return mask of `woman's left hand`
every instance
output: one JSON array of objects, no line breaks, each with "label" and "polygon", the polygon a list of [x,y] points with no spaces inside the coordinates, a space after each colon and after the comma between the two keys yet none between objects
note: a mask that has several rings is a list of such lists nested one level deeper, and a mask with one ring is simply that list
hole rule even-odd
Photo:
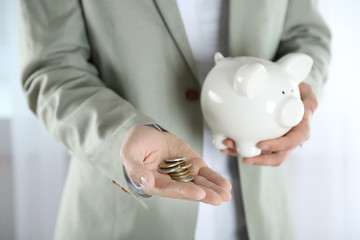
[{"label": "woman's left hand", "polygon": [[[302,82],[299,86],[300,91],[305,110],[304,116],[302,120],[298,125],[294,127],[285,135],[281,137],[275,139],[265,140],[258,143],[257,146],[262,150],[261,155],[255,157],[245,158],[243,160],[244,163],[248,164],[270,166],[278,166],[284,162],[288,157],[293,149],[300,145],[309,139],[311,134],[310,127],[310,121],[313,114],[317,108],[318,104],[316,97],[310,85]],[[236,151],[236,145],[233,140],[228,138],[223,142],[228,148],[220,151],[223,153],[228,154],[234,156],[238,156],[238,153]]]}]

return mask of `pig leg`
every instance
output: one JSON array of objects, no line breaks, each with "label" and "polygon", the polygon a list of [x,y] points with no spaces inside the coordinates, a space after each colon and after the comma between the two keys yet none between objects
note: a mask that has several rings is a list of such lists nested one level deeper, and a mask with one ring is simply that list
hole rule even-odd
[{"label": "pig leg", "polygon": [[212,141],[214,146],[218,149],[224,149],[228,148],[223,144],[223,142],[226,138],[227,137],[221,134],[213,134],[212,137]]},{"label": "pig leg", "polygon": [[261,154],[261,150],[260,149],[256,147],[256,143],[248,142],[237,141],[237,151],[241,157],[252,157],[257,156]]}]

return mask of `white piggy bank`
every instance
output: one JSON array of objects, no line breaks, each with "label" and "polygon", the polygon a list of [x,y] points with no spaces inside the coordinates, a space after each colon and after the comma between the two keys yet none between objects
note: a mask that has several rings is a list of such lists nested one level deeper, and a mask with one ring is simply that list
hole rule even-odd
[{"label": "white piggy bank", "polygon": [[215,53],[215,60],[216,64],[208,74],[203,85],[201,96],[201,104],[203,115],[211,130],[213,135],[213,143],[216,148],[225,150],[226,146],[222,143],[227,137],[235,140],[238,153],[243,157],[251,157],[259,155],[262,151],[255,145],[260,141],[279,137],[285,134],[302,120],[304,112],[304,107],[300,98],[300,94],[298,86],[307,76],[311,69],[313,62],[312,58],[307,55],[300,53],[295,53],[289,54],[283,57],[276,62],[273,62],[253,57],[224,58],[220,53]]}]

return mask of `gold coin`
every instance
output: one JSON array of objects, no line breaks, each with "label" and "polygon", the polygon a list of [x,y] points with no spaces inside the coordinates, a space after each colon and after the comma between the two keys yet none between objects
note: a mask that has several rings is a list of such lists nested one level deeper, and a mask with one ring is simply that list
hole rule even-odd
[{"label": "gold coin", "polygon": [[170,159],[165,160],[165,162],[169,163],[174,162],[185,161],[186,158],[184,157],[180,158]]},{"label": "gold coin", "polygon": [[188,177],[186,178],[172,179],[177,181],[180,182],[184,182],[184,183],[192,181],[194,178],[194,176],[192,175],[188,175]]},{"label": "gold coin", "polygon": [[187,161],[185,161],[180,164],[180,169],[187,169],[191,167],[191,162]]},{"label": "gold coin", "polygon": [[179,162],[164,163],[159,164],[158,167],[162,169],[175,167],[176,166],[180,165],[182,162],[183,161],[177,161]]},{"label": "gold coin", "polygon": [[168,168],[160,168],[157,170],[161,173],[171,173],[176,171],[181,168],[179,167],[181,166],[177,165],[176,166]]},{"label": "gold coin", "polygon": [[188,172],[188,173],[178,176],[172,176],[171,178],[174,180],[185,179],[190,177],[188,176],[192,175]]},{"label": "gold coin", "polygon": [[179,166],[179,169],[174,173],[178,173],[189,172],[187,168],[181,168],[181,165],[177,165]]},{"label": "gold coin", "polygon": [[177,177],[187,174],[189,174],[189,171],[187,169],[183,170],[180,169],[176,171],[168,174],[172,177]]}]

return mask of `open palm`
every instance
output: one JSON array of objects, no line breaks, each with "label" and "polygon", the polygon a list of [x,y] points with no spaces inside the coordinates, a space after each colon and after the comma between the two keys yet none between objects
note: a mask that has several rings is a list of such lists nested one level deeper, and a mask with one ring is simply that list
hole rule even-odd
[{"label": "open palm", "polygon": [[[165,197],[175,198],[199,201],[214,205],[220,205],[223,201],[227,201],[231,198],[230,194],[231,186],[227,180],[219,174],[208,167],[202,158],[185,142],[171,133],[166,132],[162,132],[147,126],[136,126],[129,130],[121,150],[120,158],[130,178],[136,182],[140,182],[145,192],[150,195],[157,195]],[[183,183],[172,180],[169,175],[158,172],[158,165],[168,159],[178,158],[179,157],[185,157],[187,161],[191,162],[190,172],[194,177],[193,182]]]}]

